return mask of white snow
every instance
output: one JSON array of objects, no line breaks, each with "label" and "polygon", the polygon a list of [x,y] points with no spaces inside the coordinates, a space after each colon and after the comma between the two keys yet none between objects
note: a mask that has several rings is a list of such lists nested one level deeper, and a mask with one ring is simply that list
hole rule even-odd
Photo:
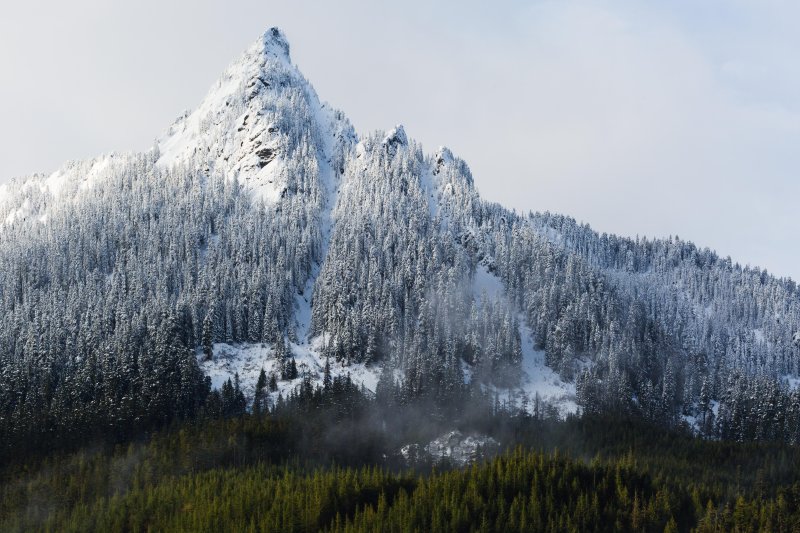
[{"label": "white snow", "polygon": [[[242,390],[250,404],[252,401],[257,381],[262,367],[268,376],[274,372],[278,379],[278,391],[271,393],[270,397],[274,405],[279,393],[285,397],[295,389],[307,375],[315,387],[323,383],[325,360],[320,356],[321,338],[310,344],[302,344],[288,343],[296,364],[299,376],[293,380],[281,380],[279,362],[274,356],[274,349],[265,343],[246,343],[233,345],[218,343],[213,346],[213,360],[205,361],[201,349],[197,352],[198,361],[203,372],[211,378],[212,388],[220,389],[227,379],[233,380],[236,373],[238,373]],[[380,373],[380,367],[361,364],[344,365],[331,360],[331,377],[350,375],[352,381],[358,386],[363,386],[367,391],[374,393]]]},{"label": "white snow", "polygon": [[800,388],[800,376],[788,374],[783,376],[783,380],[786,382],[789,389],[794,390]]},{"label": "white snow", "polygon": [[89,190],[100,180],[126,163],[128,159],[127,154],[116,154],[112,153],[83,161],[69,161],[59,169],[49,175],[34,175],[16,180],[0,186],[0,211],[6,214],[0,224],[0,228],[24,220],[28,220],[46,223],[54,206],[63,209],[71,202],[76,200],[83,191]]},{"label": "white snow", "polygon": [[[162,169],[180,165],[197,166],[219,174],[230,180],[237,180],[250,191],[255,199],[270,204],[277,202],[285,189],[288,167],[280,152],[279,133],[270,133],[270,119],[268,110],[282,104],[281,96],[263,87],[272,80],[265,74],[270,73],[289,78],[293,85],[305,88],[309,85],[291,63],[288,44],[280,32],[273,28],[249,47],[242,57],[228,67],[197,108],[191,112],[184,112],[157,141],[159,158],[156,164]],[[257,152],[266,148],[274,150],[272,158],[263,161]]]},{"label": "white snow", "polygon": [[202,349],[197,352],[201,369],[211,378],[212,388],[219,389],[228,378],[233,379],[237,372],[244,392],[248,398],[252,398],[254,390],[261,368],[268,374],[276,369],[276,362],[273,356],[274,351],[265,344],[253,344],[233,345],[218,343],[213,346],[214,358],[210,361],[203,361]]},{"label": "white snow", "polygon": [[382,144],[386,145],[398,143],[400,144],[407,145],[408,143],[408,139],[402,124],[395,125],[395,127],[388,131],[386,135],[382,141]]},{"label": "white snow", "polygon": [[473,280],[473,294],[476,299],[488,298],[488,301],[495,301],[505,296],[504,288],[501,280],[496,276],[490,273],[484,264],[479,264],[476,268]]},{"label": "white snow", "polygon": [[21,219],[25,219],[30,215],[32,210],[30,198],[26,198],[20,206],[9,213],[5,220],[6,224],[13,224],[16,220]]},{"label": "white snow", "polygon": [[453,430],[438,437],[423,447],[416,444],[408,444],[401,447],[400,452],[405,459],[413,461],[419,459],[421,454],[427,455],[437,461],[447,459],[461,466],[468,464],[480,459],[482,455],[491,454],[499,450],[499,443],[491,437],[483,435],[463,435],[459,430]]},{"label": "white snow", "polygon": [[[510,389],[491,388],[504,400],[521,405],[523,399],[527,401],[528,407],[532,409],[536,397],[555,406],[562,417],[578,412],[575,385],[565,381],[554,371],[545,364],[545,353],[534,348],[532,332],[521,312],[518,316],[522,350],[522,365],[519,385]],[[473,281],[473,293],[476,299],[488,298],[491,302],[507,297],[501,280],[495,275],[489,272],[485,264],[478,264]],[[465,372],[465,380],[472,375]]]},{"label": "white snow", "polygon": [[711,400],[710,403],[710,408],[716,418],[718,415],[718,413],[720,405],[719,401],[715,400]]},{"label": "white snow", "polygon": [[[305,85],[309,100],[313,103],[312,108],[320,137],[321,143],[321,153],[318,153],[320,183],[324,194],[324,201],[320,214],[320,218],[322,241],[321,260],[324,261],[328,251],[333,226],[332,215],[338,199],[339,181],[332,165],[337,122],[330,107],[320,102],[312,87]],[[295,299],[295,317],[297,338],[301,344],[307,344],[311,341],[308,337],[311,322],[313,293],[317,278],[321,269],[321,264],[314,264],[312,270],[311,275],[307,281],[302,295],[297,295]],[[344,132],[339,131],[339,136]]]},{"label": "white snow", "polygon": [[523,374],[521,386],[522,391],[531,403],[537,394],[543,400],[553,404],[559,409],[559,413],[563,416],[579,411],[576,401],[576,392],[574,383],[565,382],[560,376],[545,364],[545,355],[543,351],[534,349],[531,329],[524,323],[524,317],[520,316],[520,332],[522,343],[523,360],[522,365]]},{"label": "white snow", "polygon": [[309,331],[311,323],[312,313],[312,300],[314,285],[320,269],[319,265],[312,265],[312,276],[307,280],[303,293],[295,296],[294,316],[295,316],[295,329],[297,338],[300,344],[304,345],[309,342]]},{"label": "white snow", "polygon": [[434,177],[431,169],[426,167],[423,171],[420,177],[420,185],[422,189],[428,205],[429,213],[431,218],[435,218],[439,212],[439,203],[437,200],[437,188],[434,182]]},{"label": "white snow", "polygon": [[698,434],[700,431],[700,421],[697,417],[693,415],[689,415],[681,414],[680,417],[683,422],[691,429],[694,434]]}]

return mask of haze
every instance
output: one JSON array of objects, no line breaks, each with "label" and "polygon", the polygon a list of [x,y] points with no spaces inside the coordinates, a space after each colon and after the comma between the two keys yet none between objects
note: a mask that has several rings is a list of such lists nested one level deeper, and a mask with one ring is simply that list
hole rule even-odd
[{"label": "haze", "polygon": [[800,153],[800,39],[796,30],[800,4],[780,1],[630,2],[474,2],[430,3],[414,0],[380,5],[364,2],[113,2],[83,0],[72,2],[28,2],[6,6],[0,25],[0,181],[35,172],[52,172],[67,159],[80,159],[111,151],[145,150],[182,110],[196,106],[219,74],[268,26],[281,26],[292,44],[292,57],[323,98],[344,111],[359,132],[389,128],[398,122],[430,152],[443,143],[470,164],[482,197],[518,209],[566,213],[600,230],[631,236],[681,236],[744,264],[759,265],[778,275],[800,279],[800,247],[797,242]]}]

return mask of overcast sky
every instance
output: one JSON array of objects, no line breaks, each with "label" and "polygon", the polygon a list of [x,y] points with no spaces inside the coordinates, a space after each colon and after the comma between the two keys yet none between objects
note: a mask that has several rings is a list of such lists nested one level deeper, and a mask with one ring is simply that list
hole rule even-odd
[{"label": "overcast sky", "polygon": [[800,31],[800,2],[772,0],[585,1],[513,1],[437,3],[412,0],[389,2],[318,2],[117,0],[30,1],[4,6],[0,32],[0,181],[34,172],[51,172],[65,161],[112,151],[145,150],[182,110],[196,106],[222,70],[269,26],[281,26],[291,43],[293,59],[323,98],[346,113],[360,133],[400,124],[429,151],[445,144],[469,163],[482,196],[522,211],[552,211],[568,214],[598,230],[633,236],[681,236],[743,263],[764,266],[777,275],[800,279]]}]

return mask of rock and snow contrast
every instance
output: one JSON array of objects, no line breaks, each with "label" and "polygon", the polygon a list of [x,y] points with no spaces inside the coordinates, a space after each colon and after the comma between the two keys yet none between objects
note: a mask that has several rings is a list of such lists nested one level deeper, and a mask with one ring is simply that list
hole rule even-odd
[{"label": "rock and snow contrast", "polygon": [[[53,173],[15,180],[0,187],[0,402],[37,397],[35,374],[51,376],[48,392],[58,407],[74,412],[77,398],[89,398],[115,421],[132,417],[130,405],[190,405],[198,367],[217,388],[237,375],[244,391],[251,396],[262,369],[277,381],[270,399],[289,395],[300,382],[321,383],[328,363],[332,376],[347,376],[371,395],[390,390],[399,400],[454,397],[467,388],[495,397],[511,409],[539,410],[543,403],[560,416],[587,410],[635,411],[666,424],[704,420],[703,432],[739,438],[780,434],[800,420],[800,291],[794,281],[742,266],[686,241],[629,239],[597,233],[567,217],[546,213],[522,215],[480,198],[467,165],[444,146],[428,154],[400,124],[385,131],[359,136],[344,114],[323,102],[292,61],[288,41],[278,29],[270,29],[228,68],[196,110],[183,114],[146,153],[115,154],[67,165]],[[103,385],[73,394],[83,378]]]},{"label": "rock and snow contrast", "polygon": [[465,465],[495,454],[499,449],[499,443],[493,438],[483,435],[465,435],[457,430],[452,430],[438,437],[426,445],[408,444],[403,446],[400,450],[400,454],[408,463],[413,464],[426,460],[430,460],[436,463],[447,461],[459,466]]}]

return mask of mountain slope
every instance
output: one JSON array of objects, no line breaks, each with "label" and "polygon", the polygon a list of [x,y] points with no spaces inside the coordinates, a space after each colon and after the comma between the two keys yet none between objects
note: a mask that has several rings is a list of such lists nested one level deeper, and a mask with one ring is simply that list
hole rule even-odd
[{"label": "mountain slope", "polygon": [[800,394],[796,387],[800,356],[800,301],[795,283],[741,267],[682,241],[635,241],[597,234],[567,218],[546,214],[523,216],[480,199],[467,165],[443,147],[430,156],[399,127],[359,137],[343,114],[322,103],[290,59],[288,42],[278,29],[268,30],[225,73],[196,110],[179,118],[147,153],[115,155],[68,165],[53,174],[13,181],[0,189],[0,427],[18,440],[41,431],[122,431],[202,409],[209,387],[220,388],[238,373],[243,389],[253,398],[261,370],[275,382],[268,397],[274,402],[305,382],[349,375],[376,395],[400,402],[462,403],[471,389],[518,408],[539,411],[542,399],[564,413],[578,410],[629,410],[670,425],[685,420],[703,433],[741,439],[800,438]]}]

